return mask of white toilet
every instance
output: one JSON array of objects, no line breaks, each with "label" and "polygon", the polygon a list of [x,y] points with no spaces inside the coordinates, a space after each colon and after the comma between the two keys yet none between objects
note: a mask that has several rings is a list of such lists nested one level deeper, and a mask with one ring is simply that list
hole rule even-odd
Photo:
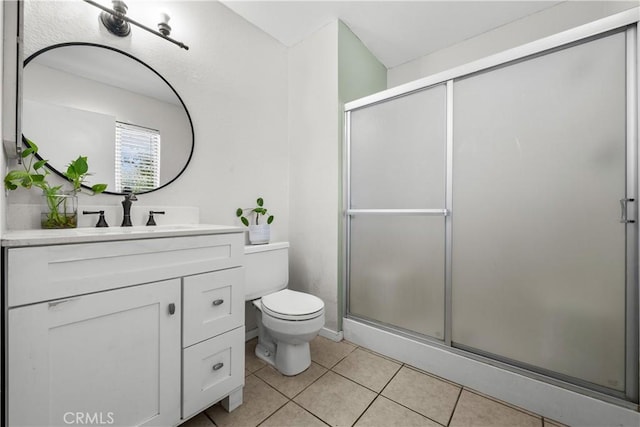
[{"label": "white toilet", "polygon": [[251,300],[256,310],[259,335],[256,350],[256,356],[272,365],[284,375],[290,376],[298,374],[308,368],[311,363],[309,343],[319,332],[324,325],[324,301],[312,295],[287,289],[288,279],[288,241],[245,247],[245,279],[246,301]]}]

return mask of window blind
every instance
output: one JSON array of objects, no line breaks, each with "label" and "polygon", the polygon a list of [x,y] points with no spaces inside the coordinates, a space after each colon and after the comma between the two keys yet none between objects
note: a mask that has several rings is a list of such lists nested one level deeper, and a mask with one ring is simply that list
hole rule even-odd
[{"label": "window blind", "polygon": [[117,192],[126,192],[130,191],[137,193],[149,191],[160,186],[160,133],[156,130],[134,125],[116,122],[115,167],[115,184]]}]

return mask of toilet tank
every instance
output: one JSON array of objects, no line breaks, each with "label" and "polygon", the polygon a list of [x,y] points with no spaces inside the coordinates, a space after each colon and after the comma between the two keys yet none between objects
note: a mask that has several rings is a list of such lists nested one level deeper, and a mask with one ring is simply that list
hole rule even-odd
[{"label": "toilet tank", "polygon": [[277,291],[286,288],[288,283],[288,254],[289,242],[278,242],[266,244],[245,246],[245,255],[244,259],[245,275],[245,300],[252,300]]}]

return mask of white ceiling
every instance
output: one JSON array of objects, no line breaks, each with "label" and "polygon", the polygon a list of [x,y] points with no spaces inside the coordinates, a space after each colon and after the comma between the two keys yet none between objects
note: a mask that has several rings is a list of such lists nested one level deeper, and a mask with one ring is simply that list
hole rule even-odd
[{"label": "white ceiling", "polygon": [[417,58],[455,44],[563,2],[542,0],[532,1],[519,0],[505,1],[464,1],[452,0],[442,1],[421,0],[406,1],[396,0],[378,1],[294,0],[284,1],[262,0],[220,0],[228,7],[285,45],[291,47],[335,19],[341,19],[388,69]]}]

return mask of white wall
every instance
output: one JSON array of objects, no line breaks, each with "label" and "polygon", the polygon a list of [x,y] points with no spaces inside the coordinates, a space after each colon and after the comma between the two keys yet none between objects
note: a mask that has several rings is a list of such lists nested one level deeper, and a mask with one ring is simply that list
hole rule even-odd
[{"label": "white wall", "polygon": [[[6,197],[1,197],[0,204],[0,238],[6,227],[6,214],[7,208],[6,206],[7,202]],[[2,71],[4,68],[4,52],[3,43],[0,43],[0,83],[2,80]],[[4,149],[0,149],[0,171],[6,171],[6,158]],[[0,6],[0,34],[4,34],[4,8]],[[0,102],[0,129],[3,129],[4,121],[3,106],[4,102]],[[4,90],[5,90],[4,85],[0,85],[0,100],[3,100]],[[0,414],[0,420],[3,420],[2,414]]]},{"label": "white wall", "polygon": [[[5,215],[6,209],[6,198],[2,197],[0,204],[0,239],[6,227],[6,219]],[[0,135],[3,127],[4,118],[3,113],[3,90],[5,90],[4,85],[0,85]],[[2,72],[4,64],[4,54],[3,43],[0,43],[0,82],[2,82]],[[6,168],[6,163],[4,149],[0,149],[0,171],[4,171]],[[0,6],[0,34],[4,34],[4,8]],[[4,424],[6,422],[3,411],[4,404],[0,403],[0,424]],[[0,328],[4,329],[4,313],[0,319]],[[2,375],[3,369],[0,369],[0,384],[4,384],[4,379]],[[5,397],[1,388],[0,389],[0,402],[3,402]],[[0,274],[4,274],[1,270]]]},{"label": "white wall", "polygon": [[338,331],[338,223],[340,194],[339,173],[339,160],[340,156],[338,112],[338,21],[333,21],[299,44],[290,48],[288,62],[289,89],[288,93],[290,165],[290,215],[290,288],[309,292],[323,299],[325,303],[326,328]]},{"label": "white wall", "polygon": [[334,21],[289,50],[288,74],[289,78],[289,125],[291,186],[290,191],[291,204],[290,241],[290,287],[319,296],[325,301],[325,328],[334,332],[340,330],[341,271],[339,267],[341,262],[342,162],[342,103],[385,89],[386,70],[342,22]]},{"label": "white wall", "polygon": [[553,7],[539,12],[457,44],[390,69],[388,73],[388,87],[396,86],[515,47],[607,16],[639,5],[637,1],[565,1]]},{"label": "white wall", "polygon": [[[184,1],[128,2],[130,17],[152,26],[158,20],[154,15],[160,7],[168,9],[171,15],[172,36],[188,45],[187,51],[133,26],[130,37],[120,38],[110,35],[99,22],[99,10],[84,2],[57,2],[28,0],[25,5],[25,57],[48,45],[65,42],[91,42],[112,46],[136,56],[164,76],[181,96],[191,115],[195,131],[195,151],[190,166],[180,178],[165,189],[140,196],[136,205],[193,206],[200,208],[200,220],[205,223],[236,224],[235,211],[237,207],[252,206],[258,196],[263,196],[268,207],[276,216],[272,231],[274,240],[288,240],[289,188],[287,126],[287,49],[216,1]],[[37,192],[20,189],[9,194],[9,204],[39,203]],[[104,195],[80,199],[80,205],[119,205],[121,197]]]}]

